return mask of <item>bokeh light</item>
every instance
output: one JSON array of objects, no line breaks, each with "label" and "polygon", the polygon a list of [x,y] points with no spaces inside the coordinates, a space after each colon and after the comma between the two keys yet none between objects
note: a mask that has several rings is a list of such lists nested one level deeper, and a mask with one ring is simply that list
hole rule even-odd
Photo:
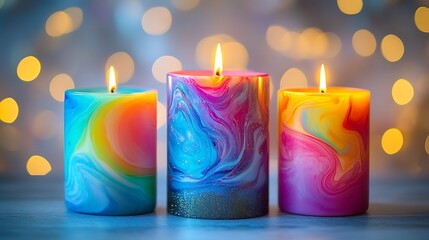
[{"label": "bokeh light", "polygon": [[308,85],[307,79],[305,75],[300,69],[296,68],[289,68],[283,75],[280,82],[280,88],[296,88],[307,87]]},{"label": "bokeh light", "polygon": [[365,29],[360,29],[354,33],[352,40],[353,50],[354,48],[355,52],[361,56],[366,57],[373,55],[376,49],[377,44],[376,39],[373,34],[369,31]]},{"label": "bokeh light", "polygon": [[143,30],[147,33],[153,35],[160,35],[165,33],[170,29],[172,22],[172,16],[170,12],[167,8],[163,7],[155,7],[146,11],[143,16],[141,22]]},{"label": "bokeh light", "polygon": [[19,107],[17,103],[13,98],[9,97],[4,99],[0,102],[0,120],[6,123],[12,123],[17,119],[19,112]]},{"label": "bokeh light", "polygon": [[329,48],[329,45],[328,36],[323,32],[318,29],[316,30],[318,30],[313,39],[312,44],[311,50],[314,57],[322,57],[326,55]]},{"label": "bokeh light", "polygon": [[352,15],[357,14],[362,10],[363,6],[363,1],[361,0],[337,0],[337,4],[341,12],[342,12],[345,14]]},{"label": "bokeh light", "polygon": [[72,31],[73,27],[72,19],[71,18],[66,12],[62,11],[58,11],[49,16],[49,17],[46,22],[45,27],[46,32],[49,36],[54,37],[58,37],[63,35]]},{"label": "bokeh light", "polygon": [[73,32],[80,28],[81,24],[82,26],[83,16],[83,11],[78,7],[71,7],[64,10],[64,12],[71,18],[72,22],[72,28],[70,32]]},{"label": "bokeh light", "polygon": [[[235,39],[228,35],[224,34],[217,34],[219,35],[214,35],[206,37],[199,41],[199,42],[196,47],[195,57],[198,64],[201,68],[208,69],[212,69],[214,65],[215,54],[215,50],[218,43],[223,44],[230,41],[235,41],[233,40]],[[224,55],[224,49],[222,48]],[[225,69],[225,64],[224,67]]]},{"label": "bokeh light", "polygon": [[382,139],[382,147],[383,149],[386,153],[391,155],[396,153],[402,148],[403,144],[403,136],[400,130],[396,128],[393,128],[389,129],[383,134]]},{"label": "bokeh light", "polygon": [[0,137],[0,145],[2,149],[9,151],[15,151],[19,149],[21,144],[22,144],[19,130],[14,126],[12,125],[4,125],[0,127],[0,133],[2,137]]},{"label": "bokeh light", "polygon": [[[222,51],[224,68],[229,69],[245,69],[247,68],[248,60],[249,56],[248,55],[247,49],[240,42],[234,41],[230,41],[232,42],[227,42],[222,45]],[[213,67],[214,63],[215,58],[212,58],[213,62],[212,65]]]},{"label": "bokeh light", "polygon": [[425,143],[425,150],[428,155],[429,153],[429,134],[426,138]]},{"label": "bokeh light", "polygon": [[399,105],[404,105],[410,102],[412,99],[414,95],[414,89],[411,83],[408,81],[404,79],[398,79],[394,84],[392,88],[392,96],[395,102]]},{"label": "bokeh light", "polygon": [[51,171],[51,166],[49,162],[43,157],[38,155],[32,155],[28,160],[26,165],[27,173],[28,171],[29,175],[36,176],[43,176],[47,174]]},{"label": "bokeh light", "polygon": [[323,57],[331,57],[336,56],[341,49],[341,39],[336,34],[323,32],[319,29],[314,27],[305,29],[300,33],[289,31],[283,27],[278,25],[271,25],[266,32],[266,43],[274,50],[282,53],[286,56],[296,59],[313,59]]},{"label": "bokeh light", "polygon": [[390,61],[391,62],[395,62],[401,59],[404,53],[404,46],[402,40],[397,36],[393,34],[388,34],[390,35],[385,36],[382,41],[381,44],[381,48],[382,54],[386,60]]},{"label": "bokeh light", "polygon": [[204,38],[197,44],[196,51],[196,59],[198,64],[201,68],[208,69],[213,69],[214,64],[216,47],[218,43],[221,43],[222,47],[223,63],[224,69],[246,69],[247,67],[249,57],[248,52],[245,46],[230,36],[223,34],[214,35]]},{"label": "bokeh light", "polygon": [[337,56],[340,51],[341,51],[342,47],[342,43],[341,38],[336,34],[331,32],[327,32],[326,35],[328,39],[329,44],[328,47],[326,54],[326,57],[330,57],[331,58]]},{"label": "bokeh light", "polygon": [[420,7],[416,10],[414,18],[416,27],[421,31],[425,33],[429,33],[429,8],[425,7]]},{"label": "bokeh light", "polygon": [[166,74],[169,72],[182,70],[182,63],[176,58],[172,56],[162,56],[156,60],[152,66],[152,73],[155,79],[160,82],[165,83],[166,81]]},{"label": "bokeh light", "polygon": [[302,49],[303,42],[300,33],[299,33],[292,31],[288,31],[283,37],[281,41],[288,46],[286,50],[282,53],[286,56],[289,57],[296,59],[301,59],[306,58],[304,51],[306,50]]},{"label": "bokeh light", "polygon": [[172,5],[177,9],[180,10],[184,11],[188,11],[193,9],[197,7],[200,2],[200,0],[171,0]]},{"label": "bokeh light", "polygon": [[55,100],[60,102],[64,102],[64,92],[69,89],[73,89],[75,87],[74,84],[73,79],[68,75],[64,73],[62,74],[57,75],[51,80],[50,84],[49,89],[51,95]]},{"label": "bokeh light", "polygon": [[31,81],[37,78],[40,73],[41,69],[41,64],[39,60],[36,57],[32,56],[28,56],[24,58],[18,63],[17,70],[17,76],[23,81]]},{"label": "bokeh light", "polygon": [[81,25],[83,20],[83,12],[80,8],[76,7],[70,7],[63,11],[59,11],[55,12],[49,16],[46,22],[45,26],[45,30],[48,35],[52,37],[59,37],[66,34],[76,31]]},{"label": "bokeh light", "polygon": [[[117,75],[116,75],[118,83],[123,83],[127,82],[133,77],[135,69],[135,66],[133,58],[126,52],[116,52],[110,56],[106,62],[105,67],[105,72],[107,73],[110,66],[113,66]],[[107,76],[106,78],[106,83],[107,81]]]},{"label": "bokeh light", "polygon": [[158,101],[157,104],[157,129],[158,129],[163,126],[166,122],[167,116],[167,111],[166,107],[162,103]]},{"label": "bokeh light", "polygon": [[47,110],[46,110],[37,114],[32,123],[32,128],[31,128],[33,136],[38,139],[45,140],[51,139],[56,136],[59,132],[60,128],[59,124],[60,120],[54,112]]},{"label": "bokeh light", "polygon": [[328,43],[326,35],[319,29],[317,28],[306,28],[300,35],[298,39],[298,48],[297,48],[300,52],[300,54],[302,57],[311,59],[317,57],[321,56],[325,53],[327,48],[328,48]]},{"label": "bokeh light", "polygon": [[266,34],[266,40],[268,45],[273,49],[280,52],[288,50],[291,45],[291,41],[287,38],[290,38],[290,35],[286,29],[278,25],[272,25],[267,29]]}]

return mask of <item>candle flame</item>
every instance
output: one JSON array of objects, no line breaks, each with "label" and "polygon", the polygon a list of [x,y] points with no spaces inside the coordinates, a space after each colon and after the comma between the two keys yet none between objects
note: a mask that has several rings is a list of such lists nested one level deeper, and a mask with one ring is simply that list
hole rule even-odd
[{"label": "candle flame", "polygon": [[320,93],[326,93],[326,77],[324,64],[321,65],[320,76]]},{"label": "candle flame", "polygon": [[113,66],[110,66],[109,73],[109,91],[112,93],[114,93],[117,87],[116,80],[116,76],[115,71]]},{"label": "candle flame", "polygon": [[223,75],[222,74],[223,69],[222,56],[221,46],[220,43],[218,43],[216,51],[215,61],[214,70],[214,75],[219,76]]}]

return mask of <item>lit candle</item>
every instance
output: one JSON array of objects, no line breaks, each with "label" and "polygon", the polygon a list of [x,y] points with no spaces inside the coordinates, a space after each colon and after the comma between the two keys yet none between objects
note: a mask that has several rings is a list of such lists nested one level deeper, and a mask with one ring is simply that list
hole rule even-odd
[{"label": "lit candle", "polygon": [[326,87],[326,78],[322,64],[320,80],[320,88],[292,89],[282,89],[278,91],[279,161],[279,205],[281,210],[285,212],[308,215],[327,216],[336,216],[360,214],[366,212],[368,205],[369,165],[369,129],[370,91],[362,89],[335,87]]},{"label": "lit candle", "polygon": [[222,66],[220,45],[218,45],[214,71],[188,71],[172,72],[167,75],[168,87],[168,115],[167,119],[168,153],[168,212],[175,215],[197,218],[222,219],[249,218],[267,214],[268,210],[268,124],[269,74],[249,71],[223,71]]},{"label": "lit candle", "polygon": [[106,215],[126,215],[146,213],[154,211],[156,196],[156,117],[157,92],[153,90],[130,88],[116,88],[116,83],[114,69],[111,67],[109,77],[109,89],[98,88],[94,89],[67,90],[65,94],[64,112],[65,150],[64,158],[65,162],[65,203],[69,210],[84,213]]}]

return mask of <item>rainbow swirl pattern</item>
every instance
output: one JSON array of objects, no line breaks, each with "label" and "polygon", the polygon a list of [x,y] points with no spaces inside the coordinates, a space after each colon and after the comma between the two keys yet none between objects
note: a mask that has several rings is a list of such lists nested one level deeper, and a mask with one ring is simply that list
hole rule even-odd
[{"label": "rainbow swirl pattern", "polygon": [[194,218],[227,219],[256,217],[267,214],[268,210],[268,127],[269,75],[251,72],[225,72],[223,77],[212,76],[211,72],[200,72],[176,72],[168,74],[168,115],[167,119],[168,153],[168,212],[175,215]]},{"label": "rainbow swirl pattern", "polygon": [[105,89],[86,89],[84,90],[68,90],[65,94],[65,182],[65,205],[72,211],[84,213],[104,215],[129,215],[151,212],[155,209],[156,193],[156,116],[157,94],[155,90],[121,89],[113,94],[107,93]]},{"label": "rainbow swirl pattern", "polygon": [[360,214],[366,212],[368,205],[369,166],[369,124],[370,92],[366,90],[349,88],[339,88],[331,87],[326,94],[318,93],[319,89],[287,89],[279,91],[279,201],[280,209],[285,212],[308,215],[327,216],[336,216]]}]

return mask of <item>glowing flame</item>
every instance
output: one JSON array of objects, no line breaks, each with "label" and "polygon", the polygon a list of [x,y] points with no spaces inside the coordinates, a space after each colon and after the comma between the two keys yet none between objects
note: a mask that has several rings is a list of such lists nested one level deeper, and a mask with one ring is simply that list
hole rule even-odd
[{"label": "glowing flame", "polygon": [[319,90],[320,88],[320,93],[326,93],[326,79],[325,68],[323,64],[321,65],[320,76],[320,85]]},{"label": "glowing flame", "polygon": [[117,87],[116,80],[115,70],[114,69],[112,65],[109,70],[109,91],[112,93],[114,93]]},{"label": "glowing flame", "polygon": [[214,70],[214,75],[219,76],[223,75],[222,74],[223,69],[222,56],[221,46],[220,43],[218,43],[216,51],[215,61]]}]

